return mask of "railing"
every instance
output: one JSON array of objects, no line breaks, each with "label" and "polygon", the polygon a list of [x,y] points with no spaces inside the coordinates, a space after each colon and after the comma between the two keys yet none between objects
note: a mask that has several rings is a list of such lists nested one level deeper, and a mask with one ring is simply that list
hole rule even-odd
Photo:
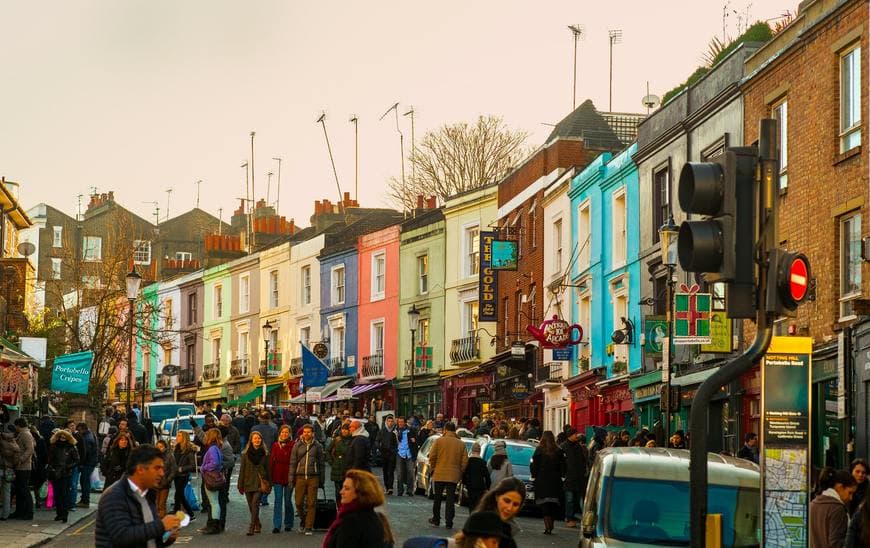
[{"label": "railing", "polygon": [[451,344],[450,359],[453,364],[466,362],[476,360],[480,358],[479,340],[479,336],[471,336],[458,339],[453,339]]},{"label": "railing", "polygon": [[[415,363],[413,369],[413,376],[426,375],[432,373],[431,369],[420,363]],[[410,360],[406,359],[404,363],[404,376],[409,377],[412,375],[412,362],[416,362],[416,360]]]},{"label": "railing", "polygon": [[125,392],[126,390],[126,384],[124,383],[116,383],[116,388],[115,390],[116,394],[121,394]]},{"label": "railing", "polygon": [[341,376],[345,375],[345,360],[344,356],[338,356],[328,359],[327,365],[330,371],[330,376]]},{"label": "railing", "polygon": [[295,357],[291,359],[289,368],[289,372],[291,376],[299,376],[303,374],[303,366],[301,357]]},{"label": "railing", "polygon": [[161,374],[156,375],[156,387],[159,389],[166,389],[171,388],[171,377],[167,375]]},{"label": "railing", "polygon": [[563,379],[563,364],[558,362],[549,362],[538,368],[536,378],[537,382],[546,382],[561,383]]},{"label": "railing", "polygon": [[184,368],[179,371],[178,379],[179,385],[190,385],[196,383],[195,372],[194,367],[187,367],[189,368]]},{"label": "railing", "polygon": [[239,359],[232,360],[230,370],[230,377],[242,377],[248,375],[249,368],[248,366],[249,362],[249,358],[237,358]]},{"label": "railing", "polygon": [[281,366],[282,356],[280,353],[269,353],[268,365],[267,367],[266,360],[261,360],[259,370],[260,376],[269,376],[269,377],[281,375],[282,365]]},{"label": "railing", "polygon": [[204,365],[202,376],[203,380],[213,382],[219,380],[220,374],[220,362],[209,364]]},{"label": "railing", "polygon": [[371,377],[384,377],[384,360],[383,353],[381,352],[375,354],[363,357],[362,362],[362,378]]}]

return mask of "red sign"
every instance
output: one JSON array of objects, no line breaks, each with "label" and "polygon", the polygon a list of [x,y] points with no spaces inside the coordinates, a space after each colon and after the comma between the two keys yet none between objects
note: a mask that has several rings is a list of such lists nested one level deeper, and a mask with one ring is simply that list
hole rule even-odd
[{"label": "red sign", "polygon": [[[529,333],[542,344],[543,348],[551,349],[556,348],[563,348],[567,346],[576,345],[582,341],[583,331],[579,324],[571,324],[555,315],[551,319],[545,320],[538,328],[530,325],[526,328]],[[577,333],[576,338],[571,338],[575,329]]]},{"label": "red sign", "polygon": [[799,256],[794,258],[789,266],[788,272],[789,290],[791,298],[796,302],[801,302],[807,294],[808,284],[808,266],[806,261],[803,257]]}]

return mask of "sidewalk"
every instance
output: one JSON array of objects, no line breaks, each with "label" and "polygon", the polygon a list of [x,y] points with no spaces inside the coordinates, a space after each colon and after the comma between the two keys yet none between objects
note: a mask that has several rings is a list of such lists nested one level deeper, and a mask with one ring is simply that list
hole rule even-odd
[{"label": "sidewalk", "polygon": [[39,509],[34,511],[34,519],[30,521],[16,520],[0,521],[0,546],[7,548],[27,548],[45,544],[69,529],[74,530],[88,523],[94,519],[100,497],[100,493],[92,491],[90,508],[75,508],[75,511],[69,513],[68,524],[54,521],[55,513],[53,509]]}]

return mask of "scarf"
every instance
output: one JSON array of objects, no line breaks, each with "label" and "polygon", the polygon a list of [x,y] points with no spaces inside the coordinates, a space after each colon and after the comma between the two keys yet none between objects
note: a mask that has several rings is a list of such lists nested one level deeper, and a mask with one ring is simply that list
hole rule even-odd
[{"label": "scarf", "polygon": [[246,453],[249,460],[256,466],[260,464],[265,456],[265,451],[263,446],[256,448],[252,445],[247,449]]},{"label": "scarf", "polygon": [[340,504],[336,518],[328,529],[324,538],[323,547],[329,546],[331,541],[337,530],[341,525],[343,518],[349,514],[370,508],[362,505],[356,500],[355,500],[347,504]]},{"label": "scarf", "polygon": [[827,488],[820,494],[823,495],[828,496],[839,502],[843,505],[843,502],[839,494],[835,489],[831,488]]}]

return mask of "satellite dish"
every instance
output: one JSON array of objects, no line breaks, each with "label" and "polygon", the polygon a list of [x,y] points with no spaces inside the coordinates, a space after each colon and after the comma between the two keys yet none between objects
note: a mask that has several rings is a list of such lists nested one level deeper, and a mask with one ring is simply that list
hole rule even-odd
[{"label": "satellite dish", "polygon": [[18,243],[17,250],[22,256],[27,257],[31,255],[36,251],[36,247],[33,243],[26,241]]},{"label": "satellite dish", "polygon": [[642,105],[649,109],[653,109],[658,107],[661,103],[661,98],[655,95],[649,94],[642,99]]}]

